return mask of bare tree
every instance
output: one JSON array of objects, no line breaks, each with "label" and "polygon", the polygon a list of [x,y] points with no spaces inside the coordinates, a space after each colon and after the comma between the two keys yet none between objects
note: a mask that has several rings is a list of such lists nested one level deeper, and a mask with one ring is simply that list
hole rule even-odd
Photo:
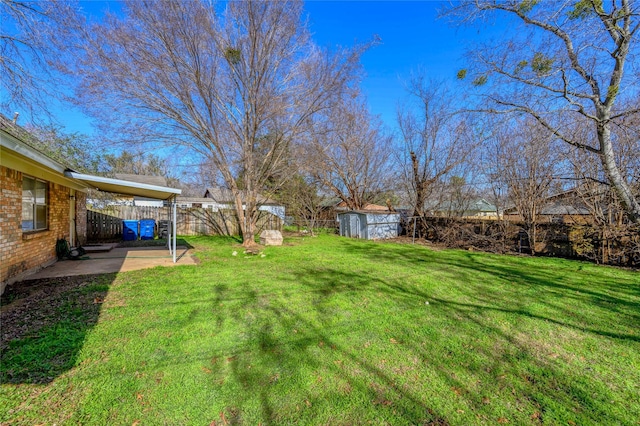
[{"label": "bare tree", "polygon": [[341,92],[357,67],[361,48],[330,53],[313,45],[301,17],[303,4],[293,1],[263,2],[228,2],[220,13],[207,1],[161,2],[144,0],[125,2],[121,15],[107,15],[103,21],[85,29],[78,75],[82,77],[79,94],[83,105],[97,116],[104,116],[106,105],[114,109],[110,117],[130,139],[164,141],[209,159],[233,195],[245,246],[254,244],[258,214],[258,192],[278,186],[288,175],[284,169],[291,145],[307,132],[310,118],[327,108],[331,99]]},{"label": "bare tree", "polygon": [[446,87],[439,83],[427,82],[423,74],[412,77],[408,85],[408,91],[411,97],[412,105],[406,106],[398,111],[397,118],[401,136],[402,149],[398,153],[398,160],[401,179],[413,209],[413,215],[421,217],[420,236],[424,236],[426,229],[426,202],[446,181],[446,177],[460,166],[471,151],[473,139],[462,115],[456,115],[456,111],[451,101],[451,96]]},{"label": "bare tree", "polygon": [[[617,145],[612,135],[612,122],[638,112],[638,105],[627,101],[636,93],[640,81],[638,69],[634,59],[638,53],[638,36],[640,21],[637,1],[625,0],[604,2],[597,0],[578,0],[561,2],[508,0],[475,0],[454,6],[447,12],[462,22],[476,22],[495,13],[502,14],[509,29],[508,39],[476,49],[469,54],[475,66],[473,82],[488,102],[484,110],[494,112],[524,112],[534,118],[552,135],[570,145],[598,158],[608,182],[612,187],[631,221],[640,223],[640,203],[616,157]],[[586,119],[593,131],[592,140],[576,140],[564,130],[565,124]],[[461,70],[457,75],[464,79],[468,70]],[[518,23],[523,25],[517,30],[513,29]]]},{"label": "bare tree", "polygon": [[335,102],[332,108],[316,120],[314,134],[307,140],[306,151],[306,168],[311,176],[324,188],[346,203],[347,207],[355,210],[362,209],[369,203],[373,202],[386,188],[389,175],[389,158],[392,148],[391,136],[385,134],[380,121],[369,113],[364,98],[356,92],[352,92]]},{"label": "bare tree", "polygon": [[318,225],[319,218],[322,208],[322,203],[325,198],[319,193],[318,189],[310,178],[298,173],[286,182],[279,192],[275,194],[276,199],[283,203],[286,208],[287,213],[295,219],[295,224],[300,228],[301,224],[305,226],[311,235],[314,235],[314,230]]},{"label": "bare tree", "polygon": [[126,174],[164,177],[168,186],[173,187],[181,188],[182,186],[177,176],[171,160],[163,159],[156,154],[142,151],[135,152],[131,150],[124,150],[119,155],[109,154],[102,155],[99,159],[101,168],[100,172],[113,176],[117,174]]},{"label": "bare tree", "polygon": [[27,111],[34,120],[41,123],[43,116],[50,117],[50,97],[62,100],[61,81],[49,62],[58,54],[52,43],[52,38],[64,31],[64,27],[75,20],[75,11],[70,3],[56,0],[44,2],[9,0],[0,0],[0,7],[0,86],[2,90],[0,107],[4,109],[13,108],[19,112]]},{"label": "bare tree", "polygon": [[[576,249],[579,254],[601,263],[631,264],[640,260],[640,237],[638,225],[631,225],[625,220],[624,209],[614,191],[604,180],[605,174],[600,163],[593,157],[582,151],[572,151],[566,155],[571,165],[572,177],[576,183],[574,190],[574,202],[577,207],[588,210],[591,219],[586,226],[582,227],[582,233],[577,233]],[[639,125],[640,113],[629,117],[623,122],[614,123],[612,134],[619,148],[616,153],[616,160],[627,175],[636,177],[632,180],[632,189],[636,194],[640,194],[640,150]],[[588,140],[592,129],[579,125],[574,131],[574,137]]]},{"label": "bare tree", "polygon": [[508,203],[507,194],[507,188],[503,178],[502,164],[503,164],[500,132],[501,127],[504,123],[493,120],[496,116],[486,116],[485,118],[489,120],[490,126],[494,129],[491,137],[482,146],[479,153],[479,162],[482,179],[485,184],[483,192],[485,197],[496,207],[496,214],[500,217]]},{"label": "bare tree", "polygon": [[464,217],[473,207],[474,201],[477,201],[477,194],[472,186],[464,176],[453,175],[443,186],[441,193],[442,206],[440,209],[446,217]]},{"label": "bare tree", "polygon": [[557,169],[562,166],[557,148],[551,135],[534,120],[525,118],[512,123],[509,127],[502,128],[498,135],[500,168],[502,172],[499,178],[506,186],[508,198],[522,219],[532,255],[536,252],[535,243],[539,240],[538,229],[541,214],[548,197],[552,194],[554,179],[557,174]]}]

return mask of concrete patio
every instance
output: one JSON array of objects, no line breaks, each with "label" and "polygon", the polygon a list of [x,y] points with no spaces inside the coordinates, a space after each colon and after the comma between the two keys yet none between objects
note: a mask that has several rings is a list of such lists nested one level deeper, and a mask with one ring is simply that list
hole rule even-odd
[{"label": "concrete patio", "polygon": [[89,252],[79,260],[67,260],[59,261],[46,268],[24,279],[28,280],[83,275],[121,272],[151,268],[158,266],[168,267],[182,265],[195,265],[196,261],[191,254],[189,248],[184,246],[178,246],[176,251],[178,260],[174,264],[173,259],[166,247],[127,247],[117,248],[104,252]]}]

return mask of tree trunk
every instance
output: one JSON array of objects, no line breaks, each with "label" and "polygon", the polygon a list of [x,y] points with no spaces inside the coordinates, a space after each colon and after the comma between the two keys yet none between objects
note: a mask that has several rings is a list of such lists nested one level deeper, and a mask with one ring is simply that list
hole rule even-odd
[{"label": "tree trunk", "polygon": [[243,243],[243,247],[250,248],[256,246],[255,237],[256,236],[257,222],[258,215],[256,213],[257,208],[255,202],[250,202],[248,201],[245,206],[244,216],[245,218],[244,228],[242,233]]},{"label": "tree trunk", "polygon": [[243,231],[242,235],[243,241],[242,246],[246,248],[250,248],[256,246],[255,237],[255,224],[251,223],[252,221],[248,219],[247,225]]},{"label": "tree trunk", "polygon": [[417,227],[417,233],[419,238],[426,237],[426,228],[427,230],[426,219],[424,209],[424,205],[426,201],[426,185],[424,180],[420,174],[420,165],[415,152],[410,152],[410,154],[412,165],[413,179],[415,187],[415,192],[414,215],[420,217],[415,223]]},{"label": "tree trunk", "polygon": [[536,247],[537,231],[537,227],[535,223],[532,223],[530,229],[528,233],[529,237],[529,244],[532,257],[536,255]]},{"label": "tree trunk", "polygon": [[249,202],[245,204],[243,199],[242,194],[239,190],[234,190],[234,200],[239,224],[240,232],[243,242],[243,247],[249,248],[256,245],[255,240],[255,228],[256,230],[255,216]]},{"label": "tree trunk", "polygon": [[[608,124],[598,126],[598,132],[597,132],[600,145],[600,157],[604,170],[611,185],[615,193],[619,198],[632,223],[640,223],[640,204],[633,195],[629,186],[623,177],[616,163],[611,138],[610,129]],[[608,117],[605,117],[601,122],[605,122]]]}]

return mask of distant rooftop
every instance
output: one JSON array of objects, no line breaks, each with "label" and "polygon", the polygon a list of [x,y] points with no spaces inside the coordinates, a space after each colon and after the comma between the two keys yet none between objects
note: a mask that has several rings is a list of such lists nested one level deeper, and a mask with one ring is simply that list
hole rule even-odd
[{"label": "distant rooftop", "polygon": [[[212,199],[217,202],[223,204],[234,203],[234,198],[232,193],[229,189],[218,187],[210,187],[206,189],[204,196],[209,199]],[[260,194],[258,194],[258,200],[257,200],[259,204],[269,204],[276,205],[281,204],[276,201],[268,198],[267,198]],[[245,198],[243,193],[243,200]]]},{"label": "distant rooftop", "polygon": [[115,176],[116,179],[123,180],[145,184],[166,187],[168,186],[166,178],[159,176],[140,175],[123,173],[116,173]]}]

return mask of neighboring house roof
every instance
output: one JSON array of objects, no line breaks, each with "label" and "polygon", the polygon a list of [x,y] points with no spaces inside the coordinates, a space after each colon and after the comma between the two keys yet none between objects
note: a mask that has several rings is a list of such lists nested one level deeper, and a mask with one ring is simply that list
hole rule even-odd
[{"label": "neighboring house roof", "polygon": [[[166,178],[161,176],[141,175],[125,173],[115,173],[114,175],[117,180],[132,182],[155,187],[168,187]],[[164,194],[159,197],[141,196],[134,196],[134,204],[140,203],[151,202],[170,198],[172,196]]]},{"label": "neighboring house roof", "polygon": [[467,206],[467,211],[488,212],[496,212],[497,209],[496,206],[486,200],[481,198],[474,201]]},{"label": "neighboring house roof", "polygon": [[589,215],[590,211],[584,207],[577,207],[572,205],[560,203],[553,203],[555,204],[548,205],[543,208],[540,213],[542,215]]},{"label": "neighboring house roof", "polygon": [[[559,215],[590,215],[591,213],[586,207],[581,199],[576,195],[580,188],[572,188],[572,189],[548,196],[542,203],[543,206],[539,214],[544,215],[556,216]],[[516,206],[511,205],[505,209],[505,214],[518,214],[518,210]]]},{"label": "neighboring house roof", "polygon": [[[577,186],[559,193],[554,194],[547,197],[548,202],[549,201],[561,199],[571,199],[576,197],[580,197],[580,194],[584,192],[590,192],[594,190],[593,187],[586,189],[588,188],[587,184],[579,184]],[[596,190],[598,194],[602,194],[606,193],[609,188],[608,185],[601,183],[596,183]]]},{"label": "neighboring house roof", "polygon": [[482,198],[477,199],[459,202],[460,201],[438,201],[428,200],[425,204],[425,208],[429,210],[441,212],[490,212],[495,213],[497,209],[495,205]]},{"label": "neighboring house roof", "polygon": [[342,201],[338,198],[330,198],[325,200],[320,203],[320,207],[327,208],[335,208]]},{"label": "neighboring house roof", "polygon": [[233,195],[231,191],[225,188],[213,188],[211,187],[206,189],[204,196],[204,198],[212,199],[218,202],[223,203],[229,203],[233,202]]},{"label": "neighboring house roof", "polygon": [[[231,204],[235,202],[232,191],[228,189],[224,188],[215,188],[211,187],[206,189],[204,196],[206,198],[212,199],[221,204]],[[268,198],[258,193],[258,200],[257,200],[259,204],[265,204],[280,205],[277,201]]]},{"label": "neighboring house roof", "polygon": [[[179,205],[190,204],[201,204],[201,207],[206,208],[212,207],[226,209],[232,209],[233,207],[232,202],[220,202],[211,198],[189,197],[177,197],[176,201]],[[285,216],[285,207],[277,204],[262,204],[258,206],[258,210],[270,212],[284,220]]]},{"label": "neighboring house roof", "polygon": [[216,201],[210,198],[194,197],[177,197],[177,202],[190,203],[208,203],[210,204],[216,202]]},{"label": "neighboring house roof", "polygon": [[160,186],[167,187],[167,181],[165,177],[159,176],[140,175],[134,174],[116,173],[115,176],[116,179],[123,180],[156,186]]}]

